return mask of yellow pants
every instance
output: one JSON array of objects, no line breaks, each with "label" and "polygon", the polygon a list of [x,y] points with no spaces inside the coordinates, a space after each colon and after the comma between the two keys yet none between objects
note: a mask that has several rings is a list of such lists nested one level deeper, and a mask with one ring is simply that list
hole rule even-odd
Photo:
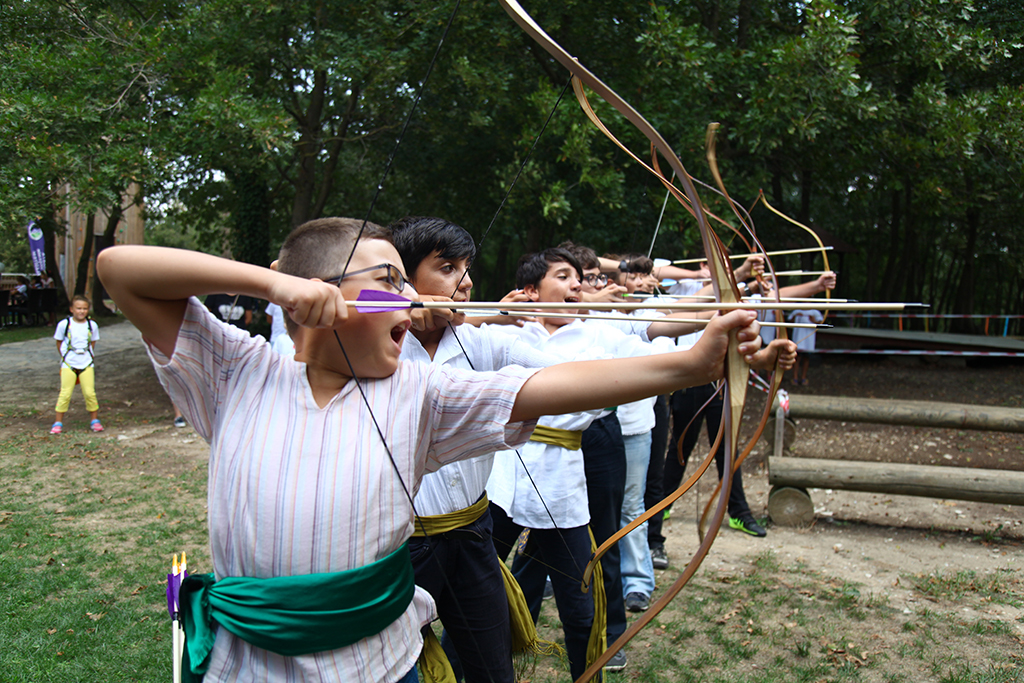
[{"label": "yellow pants", "polygon": [[84,397],[87,411],[92,412],[98,411],[99,407],[95,389],[94,367],[91,365],[76,375],[75,371],[65,365],[61,365],[61,387],[56,406],[56,412],[61,413],[67,412],[75,384],[80,383],[83,397]]}]

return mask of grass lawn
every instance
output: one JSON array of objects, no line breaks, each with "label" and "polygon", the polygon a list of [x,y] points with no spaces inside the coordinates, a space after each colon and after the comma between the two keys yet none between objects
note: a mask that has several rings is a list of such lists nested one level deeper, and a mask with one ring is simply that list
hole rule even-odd
[{"label": "grass lawn", "polygon": [[[164,681],[170,677],[170,628],[164,592],[171,554],[186,550],[195,571],[208,571],[204,465],[184,462],[173,452],[126,447],[115,438],[83,432],[56,439],[28,432],[8,437],[0,446],[4,477],[0,489],[0,618],[0,680],[7,682]],[[961,606],[981,610],[993,602],[1024,607],[1024,590],[1015,574],[980,577],[963,571],[929,577],[905,577],[934,608],[907,617],[891,607],[884,595],[863,594],[857,585],[838,581],[802,565],[782,566],[773,551],[752,554],[735,573],[701,571],[676,601],[627,647],[629,667],[608,681],[681,682],[773,682],[1004,683],[1024,681],[1024,649],[1011,624],[962,614]],[[539,661],[526,680],[537,683],[569,680],[561,661],[550,656]],[[553,600],[544,603],[540,629],[543,638],[560,642],[561,632]],[[660,585],[667,585],[679,575],[672,568],[659,576]],[[16,408],[2,408],[7,417],[17,417]]]}]

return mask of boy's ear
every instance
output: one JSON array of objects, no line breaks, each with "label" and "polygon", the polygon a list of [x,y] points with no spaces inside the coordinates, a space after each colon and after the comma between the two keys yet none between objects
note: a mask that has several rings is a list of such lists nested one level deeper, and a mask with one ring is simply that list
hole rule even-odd
[{"label": "boy's ear", "polygon": [[278,271],[278,265],[279,261],[280,260],[276,259],[270,264],[270,269],[275,272]]},{"label": "boy's ear", "polygon": [[539,292],[536,286],[532,284],[526,284],[523,288],[523,293],[528,296],[531,301],[538,301],[540,296]]}]

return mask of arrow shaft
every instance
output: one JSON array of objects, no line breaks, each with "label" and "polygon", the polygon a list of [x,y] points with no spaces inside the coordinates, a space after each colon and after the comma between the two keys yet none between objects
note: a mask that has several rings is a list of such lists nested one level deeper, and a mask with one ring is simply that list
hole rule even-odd
[{"label": "arrow shaft", "polygon": [[[395,309],[414,308],[466,310],[532,311],[537,312],[565,310],[624,311],[651,309],[651,304],[644,302],[594,302],[582,303],[560,302],[448,302],[435,301],[421,302],[398,301],[346,301],[347,306],[364,310],[373,309]],[[818,302],[763,302],[685,302],[656,304],[659,310],[701,311],[706,310],[812,310],[819,306]],[[835,310],[903,311],[908,305],[904,303],[876,302],[858,302],[831,306]]]},{"label": "arrow shaft", "polygon": [[[772,256],[796,254],[809,253],[818,253],[823,250],[819,248],[799,248],[797,249],[783,250],[760,253],[751,253],[730,255],[729,259],[744,259],[753,256],[761,255]],[[699,258],[693,258],[689,259],[671,261],[675,265],[691,264],[704,262],[707,259]],[[825,250],[832,250],[833,246],[825,246]]]}]

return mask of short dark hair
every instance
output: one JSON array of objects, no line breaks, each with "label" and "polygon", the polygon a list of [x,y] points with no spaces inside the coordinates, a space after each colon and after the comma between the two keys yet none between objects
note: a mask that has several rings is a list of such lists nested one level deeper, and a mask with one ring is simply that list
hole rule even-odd
[{"label": "short dark hair", "polygon": [[[327,279],[340,276],[353,250],[356,239],[380,239],[391,242],[390,231],[372,222],[349,218],[327,217],[306,222],[293,229],[284,242],[278,255],[278,272],[308,279],[313,278]],[[284,321],[289,335],[293,335],[298,326],[287,314]]]},{"label": "short dark hair", "polygon": [[549,270],[550,265],[565,262],[574,268],[579,278],[582,279],[582,270],[578,261],[570,251],[557,247],[548,249],[521,257],[517,268],[516,279],[516,285],[518,289],[523,289],[527,284],[537,287]]},{"label": "short dark hair", "polygon": [[577,260],[582,269],[593,269],[602,267],[595,251],[588,247],[576,244],[570,240],[566,240],[559,244],[558,248],[563,249],[571,253]]},{"label": "short dark hair", "polygon": [[626,272],[633,273],[651,274],[653,270],[653,260],[643,254],[635,253],[627,253],[616,257],[618,260],[627,262],[628,268]]},{"label": "short dark hair", "polygon": [[393,243],[401,257],[408,276],[414,279],[415,273],[422,261],[437,252],[441,258],[454,260],[463,259],[472,262],[476,254],[476,245],[471,235],[463,228],[447,220],[433,217],[407,216],[391,223],[388,227],[391,232]]}]

